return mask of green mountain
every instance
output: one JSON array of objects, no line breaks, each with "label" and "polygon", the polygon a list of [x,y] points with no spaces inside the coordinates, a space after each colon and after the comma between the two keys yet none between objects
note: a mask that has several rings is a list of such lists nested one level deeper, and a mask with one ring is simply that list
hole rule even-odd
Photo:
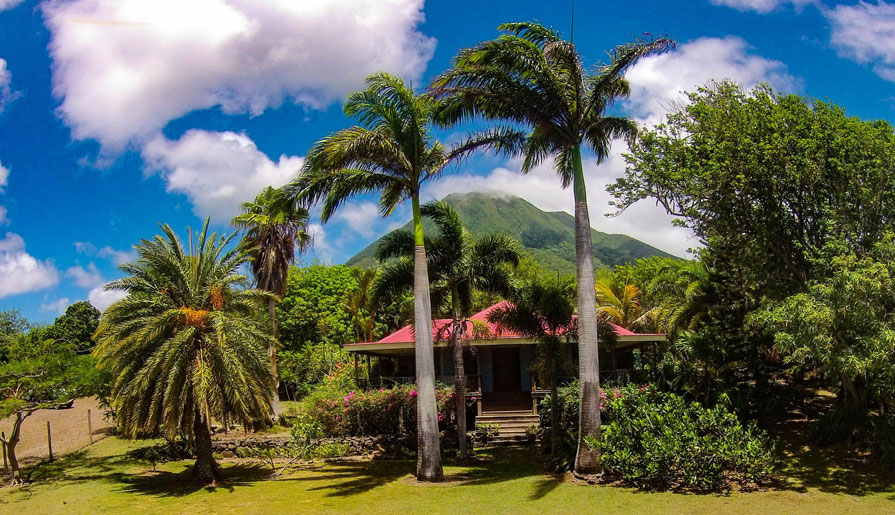
[{"label": "green mountain", "polygon": [[[544,212],[522,198],[495,192],[453,193],[444,198],[459,213],[463,222],[475,238],[491,233],[501,233],[509,235],[520,241],[525,252],[544,268],[571,275],[575,273],[574,228],[574,218],[566,212]],[[595,267],[600,268],[631,262],[640,258],[654,256],[671,257],[667,253],[626,235],[605,233],[592,230]],[[372,243],[345,263],[351,266],[369,267],[376,265],[375,252],[378,240]],[[433,231],[434,227],[424,218],[424,231]],[[408,222],[403,228],[412,229],[412,222]]]}]

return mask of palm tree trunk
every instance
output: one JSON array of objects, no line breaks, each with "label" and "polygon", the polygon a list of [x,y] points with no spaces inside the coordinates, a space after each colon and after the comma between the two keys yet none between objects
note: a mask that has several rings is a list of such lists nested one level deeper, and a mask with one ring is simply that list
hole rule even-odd
[{"label": "palm tree trunk", "polygon": [[554,372],[550,387],[551,405],[551,415],[550,419],[551,429],[551,441],[550,454],[552,458],[558,456],[558,450],[561,445],[561,440],[559,422],[559,405],[557,379],[557,375],[554,369]]},{"label": "palm tree trunk", "polygon": [[579,436],[575,467],[575,472],[581,474],[596,474],[602,471],[600,451],[599,447],[591,448],[585,443],[585,437],[591,437],[599,442],[601,431],[599,385],[599,365],[596,302],[592,242],[585,183],[579,146],[573,149],[575,213],[575,237],[578,308],[580,400]]},{"label": "palm tree trunk", "polygon": [[211,434],[208,420],[203,417],[201,410],[196,407],[194,417],[194,439],[196,455],[197,459],[194,468],[194,476],[205,485],[214,485],[222,476],[222,470],[213,457]]},{"label": "palm tree trunk", "polygon": [[[271,343],[269,350],[269,356],[273,375],[276,381],[273,390],[271,398],[271,404],[273,415],[274,424],[278,420],[281,413],[281,409],[278,390],[279,388],[279,382],[277,370],[277,351],[275,343]],[[276,339],[277,331],[275,304],[275,299],[269,299],[268,309],[271,327],[271,333],[274,339]]]},{"label": "palm tree trunk", "polygon": [[466,435],[466,386],[463,350],[461,343],[462,323],[457,288],[453,288],[451,293],[452,299],[452,312],[453,318],[452,339],[455,379],[456,412],[458,436],[459,459],[464,460],[468,459]]},{"label": "palm tree trunk", "polygon": [[443,468],[441,462],[435,391],[435,377],[431,311],[428,276],[421,215],[418,195],[414,195],[412,202],[415,239],[414,266],[415,360],[416,368],[418,422],[418,449],[417,478],[421,481],[439,481],[443,479]]}]

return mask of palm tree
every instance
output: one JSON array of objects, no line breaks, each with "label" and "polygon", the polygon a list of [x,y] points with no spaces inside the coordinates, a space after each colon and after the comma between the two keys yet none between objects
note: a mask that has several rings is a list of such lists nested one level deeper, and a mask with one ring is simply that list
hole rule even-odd
[{"label": "palm tree", "polygon": [[365,269],[355,268],[350,271],[357,284],[356,288],[347,292],[344,299],[345,305],[354,319],[355,327],[355,341],[361,341],[361,316],[365,313],[369,319],[363,335],[364,341],[373,341],[374,317],[379,299],[374,294],[374,287],[378,271],[373,268]]},{"label": "palm tree", "polygon": [[558,376],[571,366],[569,355],[569,343],[577,337],[573,322],[575,285],[573,280],[558,278],[550,281],[536,278],[530,280],[510,296],[511,303],[505,304],[492,311],[488,317],[490,322],[536,339],[538,343],[532,368],[539,382],[550,387],[551,411],[551,455],[556,456],[562,440],[559,425]]},{"label": "palm tree", "polygon": [[599,283],[595,286],[598,305],[598,318],[630,330],[638,329],[650,323],[652,310],[644,311],[641,301],[641,291],[636,285],[613,281],[607,284]]},{"label": "palm tree", "polygon": [[[494,233],[475,240],[463,225],[458,213],[446,202],[437,201],[421,206],[421,215],[430,218],[439,230],[438,236],[426,238],[429,278],[434,299],[445,299],[449,302],[452,322],[449,334],[453,353],[460,460],[468,459],[466,436],[466,380],[461,337],[466,329],[466,319],[472,312],[473,292],[477,290],[506,296],[511,290],[509,271],[505,265],[516,266],[520,258],[518,244],[509,236]],[[395,258],[399,259],[386,265],[377,284],[377,297],[387,298],[412,285],[412,263],[414,248],[413,232],[406,230],[396,230],[385,236],[377,249],[377,258],[382,262]],[[435,301],[436,307],[442,303]]]},{"label": "palm tree", "polygon": [[194,444],[197,458],[193,473],[202,481],[211,485],[221,477],[221,471],[212,454],[211,421],[216,420],[224,424],[235,421],[248,425],[256,420],[271,418],[270,392],[276,382],[264,353],[273,340],[258,313],[273,294],[248,287],[247,281],[237,270],[250,259],[245,249],[230,246],[233,236],[208,235],[208,221],[196,237],[190,232],[189,248],[185,250],[170,226],[162,225],[163,235],[136,245],[139,257],[136,262],[119,266],[128,276],[110,283],[106,288],[126,292],[128,296],[113,304],[102,315],[96,334],[99,366],[112,372],[111,404],[123,433],[131,437],[161,428],[169,434],[186,433]]},{"label": "palm tree", "polygon": [[612,139],[634,137],[637,125],[628,118],[606,115],[606,111],[616,100],[629,95],[630,87],[624,76],[625,71],[642,57],[665,51],[675,44],[668,38],[651,38],[617,47],[612,53],[610,62],[598,67],[595,73],[586,72],[574,44],[560,38],[559,33],[532,22],[502,24],[503,35],[460,52],[453,68],[435,79],[430,93],[446,103],[439,120],[448,125],[476,117],[504,120],[531,129],[526,133],[506,128],[493,130],[501,134],[493,146],[504,152],[514,151],[524,156],[521,172],[525,173],[551,157],[564,189],[572,184],[575,201],[575,245],[576,249],[579,325],[579,371],[581,382],[580,429],[575,471],[579,473],[595,473],[601,470],[599,449],[588,446],[585,441],[600,438],[598,339],[591,230],[581,152],[582,144],[592,150],[598,163],[607,157]]},{"label": "palm tree", "polygon": [[417,95],[398,77],[381,72],[366,78],[367,89],[351,94],[344,106],[345,115],[359,119],[360,124],[337,132],[316,143],[307,156],[301,175],[287,187],[291,197],[302,205],[312,205],[322,200],[321,221],[327,222],[343,203],[354,196],[372,192],[380,192],[379,208],[383,216],[389,216],[398,205],[407,200],[411,200],[414,226],[414,319],[417,329],[415,346],[419,445],[417,476],[421,481],[440,481],[443,477],[438,436],[431,312],[426,254],[419,198],[421,188],[425,184],[440,177],[449,164],[462,158],[479,147],[494,143],[500,135],[495,133],[472,138],[449,150],[433,138],[431,130],[442,103],[429,96]]},{"label": "palm tree", "polygon": [[[242,243],[250,250],[251,265],[256,287],[273,294],[268,300],[268,312],[273,340],[268,350],[270,365],[275,378],[277,375],[277,349],[276,344],[277,330],[275,306],[277,299],[285,296],[289,267],[294,262],[296,247],[301,254],[311,246],[312,238],[307,230],[308,222],[308,212],[287,199],[281,190],[266,186],[253,201],[242,204],[243,213],[233,218],[231,223],[236,227],[247,231]],[[273,417],[275,421],[280,414],[280,407],[277,381],[272,392]]]}]

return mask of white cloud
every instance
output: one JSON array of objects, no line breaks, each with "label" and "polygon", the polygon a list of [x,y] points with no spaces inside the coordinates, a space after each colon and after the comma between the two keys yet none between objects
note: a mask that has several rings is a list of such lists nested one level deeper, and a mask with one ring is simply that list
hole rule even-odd
[{"label": "white cloud", "polygon": [[190,130],[176,142],[159,136],[144,146],[142,153],[148,172],[160,172],[164,179],[168,191],[185,194],[193,204],[195,213],[200,216],[210,216],[220,222],[225,222],[238,213],[241,203],[253,199],[260,190],[267,186],[279,187],[297,175],[303,160],[299,157],[281,155],[278,161],[274,162],[258,149],[252,140],[245,135],[231,132],[212,132],[200,130]]},{"label": "white cloud", "polygon": [[39,261],[25,251],[25,242],[19,235],[12,233],[6,233],[5,237],[0,241],[0,298],[39,290],[58,284],[58,272],[51,261]]},{"label": "white cloud", "polygon": [[89,291],[87,301],[100,311],[103,311],[115,302],[126,297],[127,293],[119,290],[105,290],[106,283],[95,287]]},{"label": "white cloud", "polygon": [[40,304],[40,310],[46,312],[52,312],[61,315],[70,304],[71,306],[71,301],[67,298],[61,298],[54,301]]},{"label": "white cloud", "polygon": [[794,5],[796,9],[800,9],[806,5],[811,4],[817,4],[819,0],[709,0],[713,5],[726,6],[742,11],[752,11],[760,13],[769,13],[786,4],[790,4]]},{"label": "white cloud", "polygon": [[[19,97],[19,93],[11,89],[11,73],[7,68],[7,63],[4,59],[0,58],[0,112],[1,114],[7,105],[14,100]],[[0,4],[0,11],[4,10],[1,2]]]},{"label": "white cloud", "polygon": [[377,205],[371,202],[361,202],[359,203],[346,203],[332,218],[332,222],[343,222],[356,233],[361,236],[367,238],[374,236],[378,223],[382,219]]},{"label": "white cloud", "polygon": [[133,249],[127,250],[116,250],[109,246],[105,246],[97,251],[97,257],[106,258],[117,265],[136,261],[138,256],[137,251]]},{"label": "white cloud", "polygon": [[859,63],[872,65],[875,72],[885,80],[895,82],[895,4],[881,0],[875,4],[862,1],[854,5],[837,5],[835,8],[823,11],[825,16],[830,22],[832,27],[831,42],[841,56],[854,60]]},{"label": "white cloud", "polygon": [[8,10],[13,8],[24,2],[24,0],[0,0],[0,11]]},{"label": "white cloud", "polygon": [[631,84],[632,90],[630,98],[626,103],[630,113],[648,123],[656,123],[671,109],[685,101],[684,91],[692,91],[715,80],[729,79],[747,87],[767,83],[777,88],[787,90],[800,89],[801,82],[787,73],[786,65],[781,62],[750,54],[748,44],[741,38],[730,36],[723,38],[702,38],[680,45],[676,51],[643,59],[628,71],[626,76]]},{"label": "white cloud", "polygon": [[87,289],[93,288],[99,284],[104,282],[102,275],[94,263],[90,262],[86,268],[79,265],[68,268],[65,273],[65,276],[74,280],[79,287]]},{"label": "white cloud", "polygon": [[383,69],[412,79],[419,78],[434,52],[435,40],[422,35],[416,27],[424,21],[423,0],[194,0],[186,3],[180,0],[50,0],[41,7],[52,34],[49,48],[53,63],[53,91],[62,100],[59,111],[77,139],[97,138],[107,149],[118,150],[131,141],[149,139],[168,122],[195,110],[219,107],[226,113],[259,114],[288,100],[313,108],[323,108],[361,85],[365,76]]},{"label": "white cloud", "polygon": [[310,223],[307,229],[313,239],[313,245],[310,251],[314,256],[321,259],[325,262],[332,262],[336,250],[327,237],[327,232],[320,223]]}]

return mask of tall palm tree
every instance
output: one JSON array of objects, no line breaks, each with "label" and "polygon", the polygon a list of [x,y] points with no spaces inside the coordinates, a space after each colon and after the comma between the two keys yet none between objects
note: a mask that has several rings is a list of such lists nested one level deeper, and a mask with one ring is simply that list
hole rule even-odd
[{"label": "tall palm tree", "polygon": [[136,262],[119,266],[128,276],[110,283],[106,288],[126,292],[128,296],[113,304],[103,313],[96,333],[97,345],[95,352],[101,367],[112,372],[111,403],[124,434],[133,437],[142,432],[153,432],[160,426],[171,435],[181,432],[191,436],[197,456],[194,473],[203,482],[212,484],[221,477],[220,468],[213,457],[210,426],[213,419],[227,425],[231,420],[248,424],[271,417],[270,390],[276,382],[264,353],[273,340],[258,312],[273,294],[247,287],[249,282],[237,270],[250,259],[244,248],[227,248],[234,238],[207,234],[208,221],[196,237],[190,232],[189,248],[185,250],[170,226],[161,226],[164,234],[136,245],[139,257]]},{"label": "tall palm tree", "polygon": [[398,205],[407,200],[411,200],[414,228],[414,321],[417,328],[415,346],[419,444],[417,476],[421,481],[440,481],[443,477],[438,436],[431,312],[424,232],[421,219],[419,195],[423,185],[440,177],[448,164],[460,159],[481,146],[492,144],[499,135],[493,134],[472,138],[448,150],[432,136],[431,130],[441,103],[430,96],[418,95],[398,77],[380,72],[367,78],[367,89],[351,94],[344,106],[345,115],[358,119],[360,124],[325,137],[313,146],[306,159],[301,175],[287,187],[291,197],[302,205],[310,205],[322,201],[321,221],[326,222],[348,198],[367,193],[380,192],[379,208],[383,216],[389,216]]},{"label": "tall palm tree", "polygon": [[571,364],[569,357],[569,345],[577,336],[573,322],[575,287],[574,281],[560,278],[549,280],[536,278],[530,280],[510,296],[511,303],[502,305],[489,314],[489,321],[538,340],[538,344],[532,367],[539,382],[550,387],[551,411],[551,455],[556,456],[562,440],[559,424],[558,378]]},{"label": "tall palm tree", "polygon": [[[471,314],[474,290],[478,290],[505,296],[511,292],[511,276],[505,265],[516,266],[520,258],[517,242],[507,235],[493,234],[475,240],[463,225],[458,213],[446,202],[436,201],[421,206],[421,214],[434,222],[439,231],[439,235],[426,238],[429,278],[436,307],[442,303],[437,300],[445,299],[449,303],[452,321],[450,335],[454,366],[457,417],[460,460],[468,459],[466,436],[466,383],[462,341],[461,337],[466,330],[466,318]],[[377,258],[382,262],[395,258],[399,258],[384,267],[377,285],[377,297],[387,298],[412,285],[412,262],[414,250],[413,232],[406,230],[396,230],[385,236],[377,249]]]},{"label": "tall palm tree", "polygon": [[600,438],[598,339],[591,230],[581,152],[582,144],[592,150],[598,163],[608,156],[612,139],[631,138],[637,133],[635,123],[628,118],[607,115],[606,111],[616,100],[629,95],[630,87],[624,76],[625,71],[641,58],[670,48],[675,44],[668,38],[652,38],[620,46],[612,52],[610,62],[599,66],[593,74],[586,71],[574,45],[562,39],[558,33],[533,22],[502,24],[503,35],[460,52],[453,68],[435,79],[430,94],[445,101],[446,107],[440,115],[443,124],[451,124],[475,117],[502,120],[528,128],[527,132],[496,129],[502,136],[494,146],[505,152],[512,150],[524,156],[522,172],[527,172],[551,157],[564,189],[572,184],[575,201],[575,236],[579,323],[579,371],[581,382],[580,432],[575,467],[577,473],[595,473],[601,470],[599,449],[586,445],[585,440]]},{"label": "tall palm tree", "polygon": [[[312,239],[308,230],[308,211],[288,200],[282,191],[268,186],[257,195],[254,201],[241,204],[243,213],[233,218],[231,223],[236,227],[246,231],[243,244],[250,249],[251,265],[256,287],[273,294],[268,301],[268,312],[270,321],[271,333],[274,339],[268,350],[271,368],[275,378],[277,375],[277,349],[276,344],[277,330],[275,304],[278,298],[282,298],[286,292],[288,272],[290,265],[294,262],[296,248],[300,254],[310,247]],[[278,391],[279,384],[277,381],[272,392],[273,416],[275,420],[281,413]]]}]

